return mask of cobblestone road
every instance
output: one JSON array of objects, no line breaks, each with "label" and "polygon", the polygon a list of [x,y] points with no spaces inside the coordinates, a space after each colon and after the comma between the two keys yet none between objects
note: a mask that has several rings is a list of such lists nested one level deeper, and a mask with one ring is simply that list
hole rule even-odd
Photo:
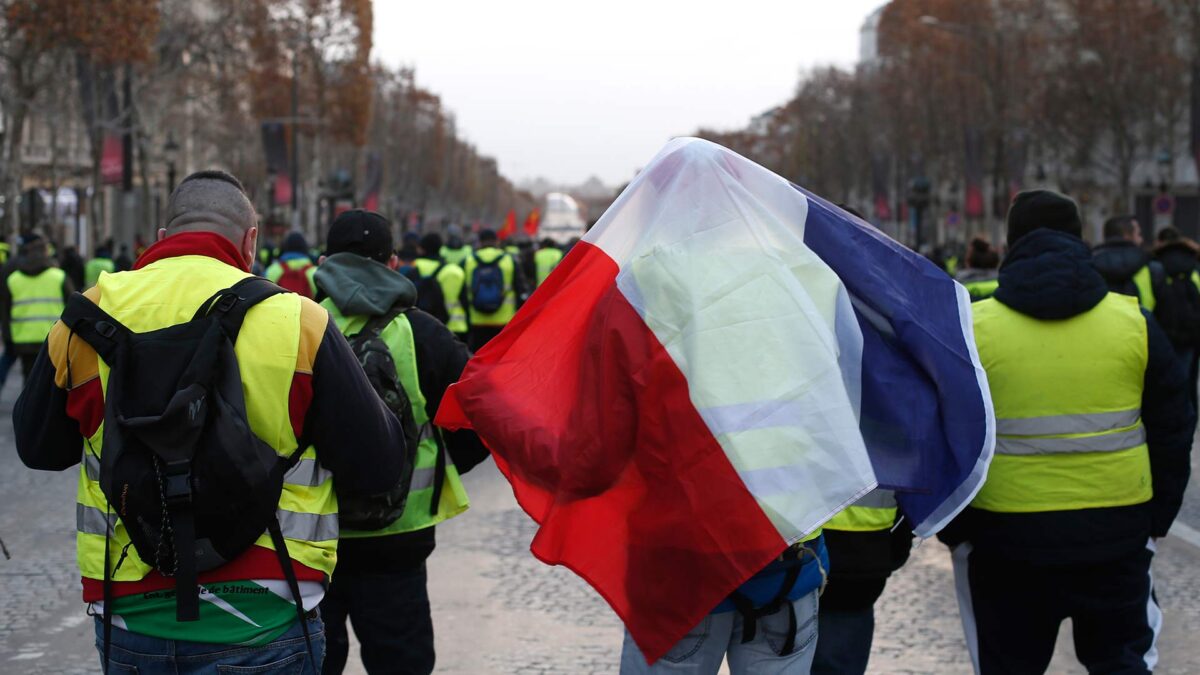
[{"label": "cobblestone road", "polygon": [[[439,528],[439,546],[430,564],[431,595],[438,634],[438,673],[565,674],[616,673],[622,630],[613,613],[585,584],[565,569],[542,566],[527,551],[535,526],[516,506],[507,484],[489,462],[466,478],[473,502],[472,511]],[[99,672],[91,619],[84,614],[74,562],[73,507],[75,473],[55,474],[24,470],[15,454],[9,417],[16,391],[11,384],[0,397],[0,535],[13,555],[11,560],[0,559],[0,674]],[[971,672],[961,635],[947,551],[933,540],[917,548],[910,563],[892,579],[878,609],[878,626],[871,669],[872,673],[959,674]],[[1166,617],[1159,673],[1200,673],[1200,604],[1200,547],[1173,536],[1161,543],[1154,569]],[[1066,626],[1051,673],[1083,673],[1074,662]],[[1181,520],[1200,529],[1200,490],[1191,489]],[[349,672],[362,673],[355,658]]]}]

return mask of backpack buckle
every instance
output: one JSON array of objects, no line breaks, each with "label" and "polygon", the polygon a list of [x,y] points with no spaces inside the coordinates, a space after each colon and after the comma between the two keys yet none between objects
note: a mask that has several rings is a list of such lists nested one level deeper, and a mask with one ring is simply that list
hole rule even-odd
[{"label": "backpack buckle", "polygon": [[189,463],[184,462],[174,466],[168,464],[165,476],[165,483],[163,487],[163,494],[168,507],[172,507],[190,504],[192,500],[192,488],[190,482],[191,475]]},{"label": "backpack buckle", "polygon": [[116,327],[112,324],[106,321],[97,321],[94,327],[97,333],[107,339],[112,339],[112,338],[116,331]]},{"label": "backpack buckle", "polygon": [[215,310],[222,313],[226,313],[233,309],[233,308],[240,299],[237,295],[231,293],[223,296],[219,299],[215,305]]}]

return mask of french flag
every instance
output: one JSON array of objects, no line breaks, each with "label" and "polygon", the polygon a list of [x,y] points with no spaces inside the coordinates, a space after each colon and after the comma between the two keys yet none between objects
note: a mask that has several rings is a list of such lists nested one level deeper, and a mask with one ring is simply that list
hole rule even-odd
[{"label": "french flag", "polygon": [[443,400],[436,422],[447,429],[473,428],[487,444],[524,510],[541,525],[530,549],[544,563],[567,566],[589,582],[621,617],[648,660],[655,661],[737,587],[837,512],[879,485],[896,491],[901,510],[919,535],[929,537],[956,515],[982,486],[994,447],[994,421],[986,380],[975,349],[967,293],[940,270],[861,221],[726,148],[695,138],[670,142],[631,184],[502,332],[477,354]]}]

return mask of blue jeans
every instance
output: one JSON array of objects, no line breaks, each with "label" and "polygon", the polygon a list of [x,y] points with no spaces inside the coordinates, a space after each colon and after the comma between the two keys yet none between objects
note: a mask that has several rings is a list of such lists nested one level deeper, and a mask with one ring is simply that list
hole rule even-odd
[{"label": "blue jeans", "polygon": [[869,660],[875,625],[874,606],[854,609],[830,609],[824,606],[819,611],[819,634],[812,671],[813,675],[863,675],[866,671]]},{"label": "blue jeans", "polygon": [[[313,654],[317,661],[315,670],[309,657],[300,623],[296,622],[288,631],[267,645],[253,647],[168,640],[132,633],[113,626],[108,675],[141,674],[166,675],[234,675],[247,673],[281,675],[318,675],[324,654],[324,626],[319,616],[308,619],[308,628],[312,643]],[[97,648],[103,665],[103,622],[98,616],[95,622]]]},{"label": "blue jeans", "polygon": [[697,675],[717,675],[724,658],[728,660],[731,675],[805,675],[810,672],[817,640],[818,624],[818,590],[793,601],[797,627],[793,652],[786,656],[778,656],[787,637],[788,617],[786,606],[775,613],[760,619],[754,639],[748,643],[742,644],[742,615],[736,611],[711,613],[654,665],[648,665],[641,651],[626,631],[619,673],[623,675],[652,675],[662,673],[687,673]]}]

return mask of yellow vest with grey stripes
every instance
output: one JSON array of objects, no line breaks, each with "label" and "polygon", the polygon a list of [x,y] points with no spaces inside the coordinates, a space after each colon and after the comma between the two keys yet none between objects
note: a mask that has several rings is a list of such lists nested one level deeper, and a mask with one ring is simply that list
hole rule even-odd
[{"label": "yellow vest with grey stripes", "polygon": [[12,302],[10,316],[12,341],[16,344],[39,344],[44,341],[65,308],[63,296],[63,287],[66,276],[63,270],[56,268],[48,268],[37,275],[28,275],[18,270],[14,272],[6,279]]},{"label": "yellow vest with grey stripes", "polygon": [[1140,412],[1148,357],[1147,326],[1136,298],[1110,292],[1097,306],[1066,320],[1044,321],[1017,312],[992,298],[973,304],[975,336],[982,364],[987,374],[997,421],[996,453],[984,485],[971,506],[993,512],[1039,512],[1125,506],[1148,502],[1153,496],[1149,455]]},{"label": "yellow vest with grey stripes", "polygon": [[[381,332],[381,338],[387,346],[396,365],[398,380],[409,398],[414,418],[421,430],[421,439],[418,448],[412,481],[404,510],[400,518],[381,530],[369,531],[344,530],[341,536],[349,538],[382,536],[425,529],[462,513],[469,508],[469,499],[456,468],[448,454],[445,458],[445,474],[438,504],[433,503],[434,484],[438,454],[441,450],[432,434],[437,433],[426,411],[426,400],[420,388],[412,329],[407,317],[401,314]],[[322,303],[344,335],[352,336],[361,331],[368,321],[366,316],[345,316],[328,297]]]},{"label": "yellow vest with grey stripes", "polygon": [[[296,368],[299,348],[301,303],[306,301],[294,294],[272,296],[249,311],[235,345],[245,397],[247,418],[253,432],[282,456],[291,456],[298,444],[289,416],[289,393]],[[105,275],[99,279],[100,307],[134,332],[146,332],[189,321],[198,306],[216,291],[231,286],[249,274],[209,257],[196,255],[171,258],[155,262],[136,272]],[[338,534],[337,503],[331,474],[319,466],[313,447],[302,452],[300,462],[286,474],[277,512],[291,559],[330,575],[335,567]],[[111,560],[117,561],[130,540],[123,522],[109,509],[98,481],[104,424],[86,442],[77,493],[77,558],[83,577],[104,579],[105,521],[113,526],[110,547]],[[125,559],[111,577],[116,581],[138,581],[152,570],[130,546]],[[108,366],[100,359],[99,376],[103,390],[107,391]],[[274,550],[270,537],[265,531],[254,545]]]},{"label": "yellow vest with grey stripes", "polygon": [[893,527],[897,514],[897,506],[894,491],[883,489],[876,489],[866,495],[853,504],[833,516],[823,527],[827,530],[858,532],[872,532],[889,530]]}]

